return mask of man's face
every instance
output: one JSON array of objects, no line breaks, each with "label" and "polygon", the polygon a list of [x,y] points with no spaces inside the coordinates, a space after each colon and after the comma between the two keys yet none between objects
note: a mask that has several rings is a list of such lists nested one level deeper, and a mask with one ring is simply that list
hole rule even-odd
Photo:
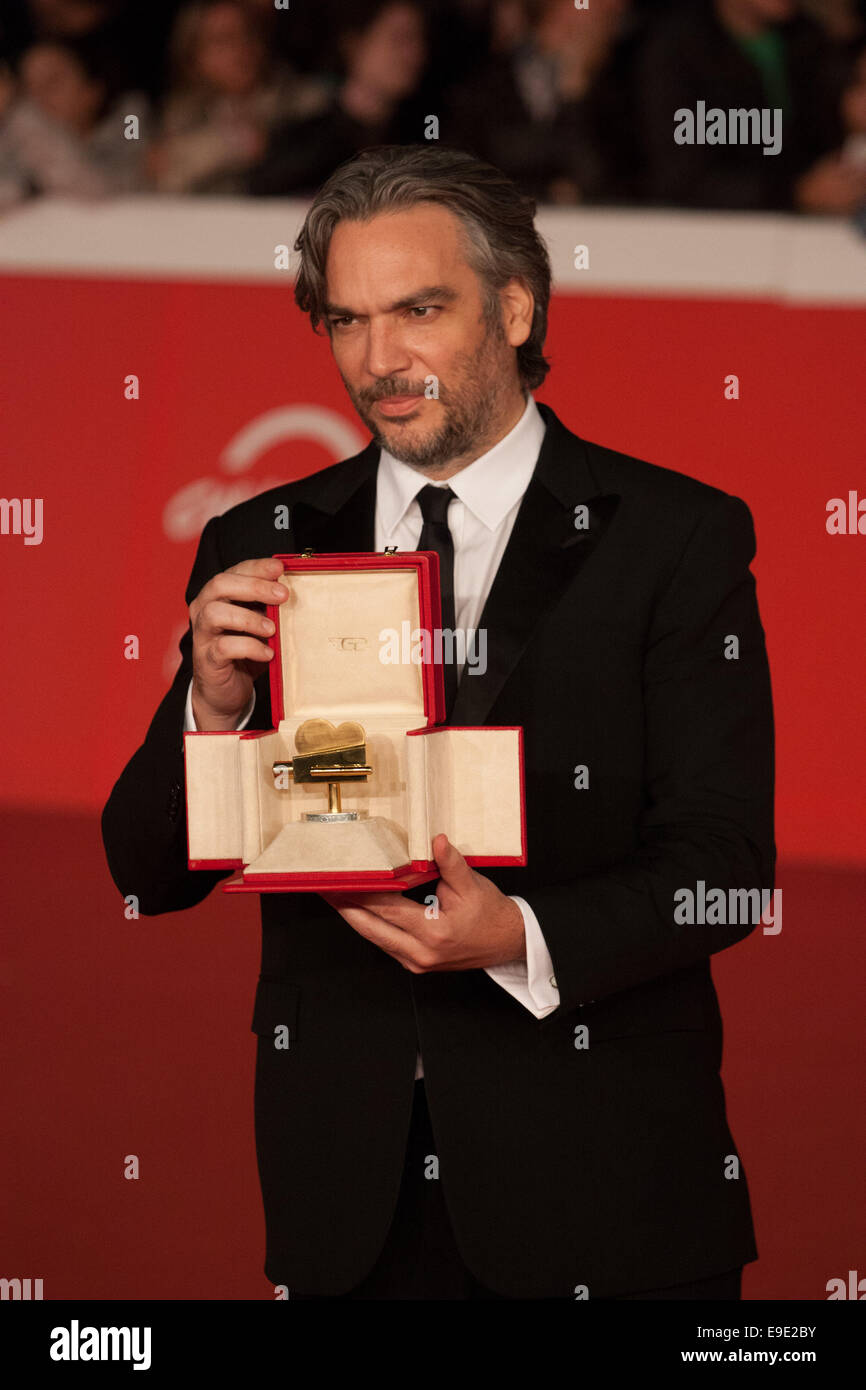
[{"label": "man's face", "polygon": [[21,64],[22,85],[29,99],[46,114],[58,122],[84,134],[92,125],[102,100],[104,90],[101,84],[90,79],[73,54],[61,45],[42,43],[33,45],[27,52]]},{"label": "man's face", "polygon": [[435,203],[423,203],[407,210],[379,215],[366,222],[342,221],[333,230],[326,266],[327,318],[334,358],[354,407],[378,444],[400,460],[431,471],[454,459],[477,457],[501,437],[503,423],[519,392],[515,347],[527,334],[504,326],[498,300],[495,321],[485,320],[483,286],[466,260],[454,214]]},{"label": "man's face", "polygon": [[215,5],[204,12],[197,42],[195,64],[197,74],[218,92],[244,95],[254,87],[258,79],[263,55],[261,45],[254,35],[243,9],[238,4],[225,3]]},{"label": "man's face", "polygon": [[385,8],[369,26],[350,46],[349,71],[356,80],[388,96],[401,98],[414,91],[420,79],[428,55],[422,11],[413,4],[396,3]]}]

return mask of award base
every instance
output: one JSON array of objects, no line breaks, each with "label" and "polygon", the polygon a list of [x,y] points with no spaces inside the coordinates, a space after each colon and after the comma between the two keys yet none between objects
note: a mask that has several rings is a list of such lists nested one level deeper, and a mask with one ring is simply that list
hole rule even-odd
[{"label": "award base", "polygon": [[259,875],[320,872],[323,877],[337,873],[390,872],[408,865],[410,861],[407,843],[394,823],[381,816],[368,816],[362,819],[343,820],[324,813],[318,821],[313,813],[307,820],[291,822],[283,826],[264,852],[245,870],[245,881],[254,880]]}]

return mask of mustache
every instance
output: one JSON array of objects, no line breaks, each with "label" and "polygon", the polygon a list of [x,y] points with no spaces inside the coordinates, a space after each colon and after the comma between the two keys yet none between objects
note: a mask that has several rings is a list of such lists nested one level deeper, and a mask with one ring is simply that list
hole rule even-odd
[{"label": "mustache", "polygon": [[[378,388],[372,388],[358,392],[358,398],[362,404],[372,404],[380,400],[386,400],[393,397],[410,396],[425,396],[428,382],[412,383],[401,381],[389,383]],[[442,383],[437,380],[437,393],[440,400],[445,393]]]}]

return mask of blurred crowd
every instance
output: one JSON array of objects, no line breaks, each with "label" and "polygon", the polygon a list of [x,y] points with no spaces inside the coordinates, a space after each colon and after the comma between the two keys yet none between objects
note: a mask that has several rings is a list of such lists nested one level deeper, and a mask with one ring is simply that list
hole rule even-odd
[{"label": "blurred crowd", "polygon": [[[853,215],[866,206],[866,5],[859,0],[419,0],[110,0],[3,0],[0,21],[0,209],[46,193],[92,199],[135,192],[309,197],[339,163],[371,144],[438,141],[474,151],[509,174],[540,203],[777,210]],[[781,149],[769,154],[761,144],[704,140],[699,116],[693,141],[675,139],[675,112],[770,108],[783,111]]]}]

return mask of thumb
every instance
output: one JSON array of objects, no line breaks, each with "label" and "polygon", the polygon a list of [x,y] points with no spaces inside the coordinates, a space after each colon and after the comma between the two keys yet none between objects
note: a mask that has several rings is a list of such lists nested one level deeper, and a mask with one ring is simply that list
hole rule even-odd
[{"label": "thumb", "polygon": [[463,856],[444,834],[439,834],[434,837],[432,845],[434,857],[442,879],[458,894],[463,895],[473,887],[474,871],[467,863]]}]

